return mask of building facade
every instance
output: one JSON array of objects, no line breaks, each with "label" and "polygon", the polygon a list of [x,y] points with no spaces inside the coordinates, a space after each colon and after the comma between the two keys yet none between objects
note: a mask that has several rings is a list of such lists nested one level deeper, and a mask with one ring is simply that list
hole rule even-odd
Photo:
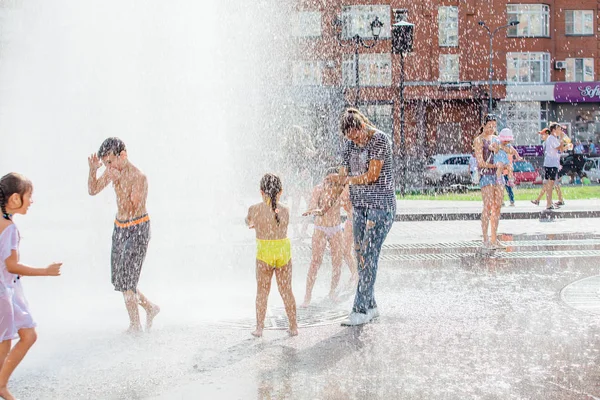
[{"label": "building facade", "polygon": [[[539,145],[538,131],[550,121],[558,121],[568,125],[571,137],[596,140],[600,129],[600,83],[598,77],[598,19],[600,0],[548,0],[542,1],[454,0],[300,0],[292,24],[294,35],[299,44],[291,75],[292,83],[300,90],[322,93],[320,98],[336,99],[337,112],[341,111],[340,105],[357,105],[383,130],[393,135],[395,152],[399,155],[403,135],[410,166],[434,154],[470,152],[473,138],[477,135],[482,117],[488,112],[490,91],[490,36],[480,20],[492,31],[515,20],[520,24],[498,30],[492,41],[492,85],[493,111],[500,115],[500,126],[510,126],[515,133],[517,145]],[[391,51],[391,24],[403,19],[414,24],[414,46],[405,58],[404,81],[405,126],[401,131],[400,108],[401,59]],[[359,91],[356,84],[355,51],[351,38],[358,34],[370,48],[360,47],[358,61]],[[383,24],[378,40],[374,41],[370,23],[377,17]],[[307,96],[306,109],[318,109],[325,104],[313,104]],[[335,130],[334,121],[329,121],[328,129]]]}]

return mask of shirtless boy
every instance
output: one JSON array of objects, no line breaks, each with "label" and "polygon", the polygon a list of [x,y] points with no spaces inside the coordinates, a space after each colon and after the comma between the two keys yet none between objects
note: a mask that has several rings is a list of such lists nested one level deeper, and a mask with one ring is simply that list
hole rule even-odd
[{"label": "shirtless boy", "polygon": [[[92,154],[88,159],[89,167],[88,190],[91,196],[98,194],[111,183],[115,191],[117,202],[117,211],[112,238],[111,269],[111,279],[116,291],[122,291],[130,320],[130,326],[126,333],[140,333],[142,329],[139,316],[138,303],[146,312],[146,330],[150,330],[154,317],[159,313],[160,308],[148,300],[137,288],[141,270],[145,258],[150,236],[150,221],[146,209],[146,202],[148,190],[147,177],[128,160],[125,144],[120,139],[113,137],[105,140],[102,144],[97,154]],[[106,168],[103,174],[97,179],[97,171],[103,164]]]}]

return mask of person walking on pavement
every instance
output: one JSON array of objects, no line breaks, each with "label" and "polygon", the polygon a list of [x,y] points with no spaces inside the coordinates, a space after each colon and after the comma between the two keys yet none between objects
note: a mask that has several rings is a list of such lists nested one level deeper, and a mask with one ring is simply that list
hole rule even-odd
[{"label": "person walking on pavement", "polygon": [[[541,131],[544,142],[543,146],[544,148],[544,177],[545,181],[544,186],[544,190],[546,194],[546,210],[552,210],[557,209],[559,206],[552,203],[552,192],[555,186],[555,180],[557,179],[560,166],[560,152],[565,148],[565,144],[559,138],[559,136],[562,132],[562,127],[557,123],[551,123],[548,128]],[[533,203],[538,204],[540,200],[536,199]],[[561,200],[559,194],[559,202],[563,204],[565,203]]]}]

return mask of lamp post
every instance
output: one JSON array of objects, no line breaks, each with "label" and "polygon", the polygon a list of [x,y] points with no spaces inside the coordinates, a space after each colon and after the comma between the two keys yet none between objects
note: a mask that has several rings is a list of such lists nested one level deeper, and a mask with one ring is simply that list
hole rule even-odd
[{"label": "lamp post", "polygon": [[404,67],[404,58],[407,53],[412,52],[414,31],[414,24],[402,20],[392,25],[392,53],[400,55],[401,72],[399,89],[400,95],[400,135],[401,169],[400,184],[401,195],[404,196],[406,187],[406,174],[407,164],[405,144],[405,136],[404,132],[405,126],[405,112],[404,89],[405,72]]},{"label": "lamp post", "polygon": [[493,39],[497,32],[503,29],[518,25],[519,21],[514,20],[509,22],[509,24],[495,28],[493,31],[488,27],[484,21],[479,21],[478,24],[484,28],[487,32],[490,40],[489,67],[489,96],[488,113],[492,112],[493,102],[493,97],[492,93],[493,91],[492,87],[493,69]]},{"label": "lamp post", "polygon": [[355,102],[355,107],[358,107],[360,96],[359,58],[359,48],[370,48],[374,47],[379,38],[384,23],[377,17],[371,22],[370,26],[373,38],[373,43],[367,44],[363,38],[358,33],[351,38],[351,44],[345,44],[342,39],[342,35],[343,21],[339,18],[334,19],[334,25],[338,31],[336,38],[340,46],[345,47],[354,46],[355,76],[356,93]]}]

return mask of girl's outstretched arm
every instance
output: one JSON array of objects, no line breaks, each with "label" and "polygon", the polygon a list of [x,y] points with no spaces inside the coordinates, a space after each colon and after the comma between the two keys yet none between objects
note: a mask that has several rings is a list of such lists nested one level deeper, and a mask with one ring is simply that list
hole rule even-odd
[{"label": "girl's outstretched arm", "polygon": [[307,211],[303,213],[303,216],[314,215],[320,216],[323,215],[322,210],[318,208],[319,206],[319,199],[323,191],[323,184],[319,184],[314,187],[308,207]]},{"label": "girl's outstretched arm", "polygon": [[63,263],[51,263],[48,267],[44,268],[37,268],[29,266],[19,263],[18,251],[12,250],[10,255],[5,261],[6,267],[8,272],[14,274],[22,276],[56,276],[60,275],[60,269]]},{"label": "girl's outstretched arm", "polygon": [[342,193],[344,189],[344,185],[329,185],[324,191],[325,198],[325,202],[322,208],[323,214],[327,213],[330,209],[336,206],[341,206],[340,199]]}]

